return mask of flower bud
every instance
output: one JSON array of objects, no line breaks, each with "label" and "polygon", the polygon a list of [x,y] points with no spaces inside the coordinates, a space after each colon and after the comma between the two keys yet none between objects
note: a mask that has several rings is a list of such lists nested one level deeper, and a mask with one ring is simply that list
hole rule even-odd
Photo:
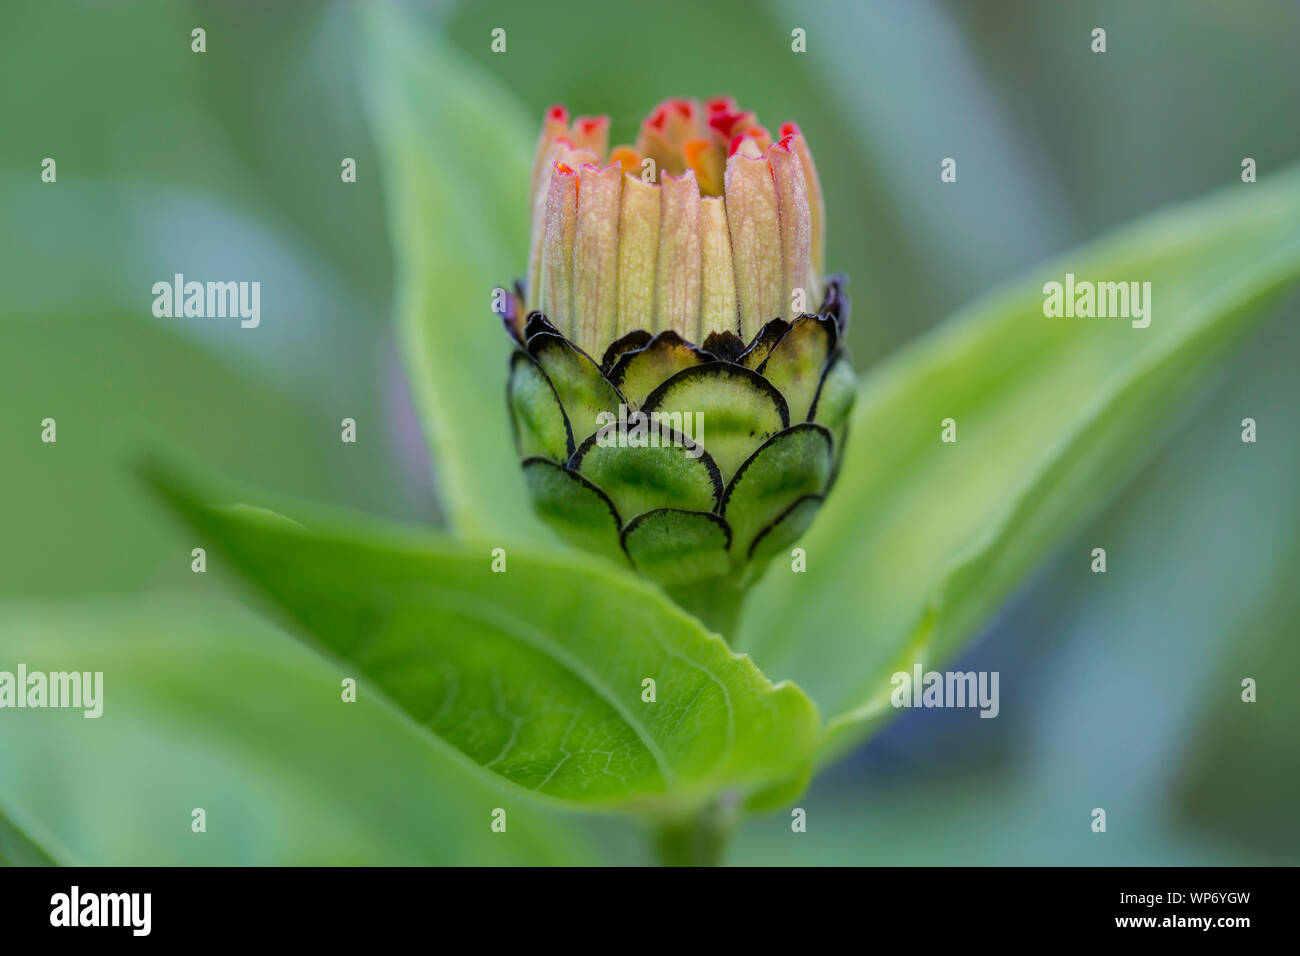
[{"label": "flower bud", "polygon": [[564,107],[553,107],[544,118],[532,174],[530,250],[526,276],[503,319],[516,345],[507,396],[526,481],[537,509],[566,540],[634,567],[671,590],[714,580],[744,585],[809,525],[837,470],[854,396],[854,376],[843,347],[849,308],[842,277],[824,277],[824,200],[807,141],[795,124],[784,124],[778,140],[730,98],[664,101],[642,123],[633,144],[610,147],[607,117],[570,118]]}]

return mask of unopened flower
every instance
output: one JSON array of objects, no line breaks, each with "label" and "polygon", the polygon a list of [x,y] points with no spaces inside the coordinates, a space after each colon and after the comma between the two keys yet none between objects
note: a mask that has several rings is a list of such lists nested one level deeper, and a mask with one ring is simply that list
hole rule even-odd
[{"label": "unopened flower", "polygon": [[527,275],[507,305],[504,323],[518,345],[511,362],[508,399],[527,484],[538,512],[568,541],[632,565],[669,588],[723,578],[744,584],[806,530],[830,484],[843,446],[855,380],[843,347],[849,309],[841,278],[824,276],[825,204],[808,144],[795,124],[786,124],[775,138],[730,99],[665,101],[643,122],[634,145],[608,148],[608,117],[570,118],[562,107],[551,108],[544,121],[532,174],[530,252]]}]

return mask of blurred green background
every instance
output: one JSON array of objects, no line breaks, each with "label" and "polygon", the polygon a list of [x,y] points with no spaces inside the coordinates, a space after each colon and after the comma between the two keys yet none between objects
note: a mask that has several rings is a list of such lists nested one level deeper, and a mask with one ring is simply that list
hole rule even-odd
[{"label": "blurred green background", "polygon": [[[0,14],[0,314],[0,502],[0,664],[105,670],[108,696],[102,721],[51,713],[0,716],[0,807],[71,862],[644,862],[635,825],[521,805],[508,845],[462,827],[463,817],[507,799],[449,752],[433,763],[378,704],[347,721],[313,699],[338,680],[330,666],[249,610],[227,577],[189,573],[191,541],[129,477],[122,456],[141,427],[217,470],[275,490],[415,522],[439,522],[436,487],[391,325],[393,266],[379,160],[362,104],[355,28],[345,3],[10,2]],[[861,371],[991,285],[1142,213],[1238,179],[1242,156],[1255,157],[1261,178],[1300,158],[1300,6],[1286,0],[1150,2],[687,2],[567,7],[515,1],[407,4],[412,16],[497,78],[537,117],[552,102],[613,116],[615,141],[632,139],[638,120],[663,96],[733,94],[770,126],[797,119],[812,144],[829,204],[829,265],[852,276],[854,362]],[[1294,863],[1300,860],[1300,603],[1297,599],[1300,329],[1294,295],[1230,365],[1115,506],[1032,581],[955,666],[1001,672],[1001,717],[986,722],[964,711],[909,711],[818,780],[805,798],[809,832],[795,836],[781,814],[747,822],[732,857],[743,863]],[[262,328],[250,333],[231,321],[153,318],[151,284],[174,274],[262,282]],[[1233,456],[1208,457],[1203,449],[1247,415],[1259,422],[1260,442]],[[493,160],[469,143],[447,142],[444,175]],[[1113,555],[1107,576],[1088,574],[1086,553],[1101,545]],[[1238,703],[1243,676],[1260,680],[1260,706]],[[209,833],[190,834],[189,806],[209,808]],[[939,160],[958,158],[958,184],[940,189]],[[1107,808],[1109,834],[1090,834],[1087,812]],[[789,55],[790,30],[807,30],[808,55]],[[40,445],[39,422],[56,417],[59,443]],[[358,444],[339,443],[338,421],[357,419]],[[492,28],[507,29],[508,53],[489,52]],[[1093,27],[1107,29],[1108,53],[1089,52]],[[340,183],[341,158],[357,159],[357,183]],[[58,183],[40,182],[42,158],[57,160]],[[207,29],[207,53],[189,51],[193,27]],[[367,728],[390,730],[379,753]]]}]

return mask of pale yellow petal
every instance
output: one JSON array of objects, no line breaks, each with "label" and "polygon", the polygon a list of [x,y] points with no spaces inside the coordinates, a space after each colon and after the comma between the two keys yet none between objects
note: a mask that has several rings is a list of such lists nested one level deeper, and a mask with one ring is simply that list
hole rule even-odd
[{"label": "pale yellow petal", "polygon": [[739,324],[731,243],[724,198],[719,195],[701,199],[702,271],[700,342],[711,333],[728,330],[739,333]]},{"label": "pale yellow petal", "polygon": [[[781,240],[783,316],[792,322],[801,312],[815,312],[820,304],[820,296],[817,289],[808,287],[811,275],[810,242],[811,229],[809,203],[802,168],[797,154],[778,143],[767,152],[776,191]],[[803,290],[797,301],[802,304],[795,311],[795,289]]]},{"label": "pale yellow petal", "polygon": [[700,309],[701,275],[701,200],[694,172],[689,169],[679,177],[664,176],[661,188],[661,215],[656,294],[656,318],[654,332],[670,329],[688,339],[698,341]]},{"label": "pale yellow petal", "polygon": [[728,159],[725,177],[727,213],[736,278],[736,291],[740,314],[741,336],[747,343],[766,322],[789,311],[782,303],[782,255],[775,185],[766,158],[751,156],[744,144]]},{"label": "pale yellow petal", "polygon": [[605,347],[613,340],[617,324],[619,229],[622,168],[616,163],[601,169],[586,165],[579,170],[577,221],[574,243],[574,341],[599,361]]},{"label": "pale yellow petal", "polygon": [[532,197],[532,211],[529,260],[525,293],[527,310],[545,310],[541,294],[541,273],[544,241],[547,219],[547,208],[551,178],[557,161],[575,170],[583,165],[596,163],[596,158],[590,151],[576,149],[566,140],[560,140],[551,144],[548,149],[549,161]]},{"label": "pale yellow petal", "polygon": [[563,164],[556,164],[550,182],[547,200],[541,274],[541,295],[542,309],[553,325],[567,336],[573,337],[573,252],[577,221],[578,177],[576,170]]},{"label": "pale yellow petal", "polygon": [[651,330],[654,326],[654,306],[661,217],[660,185],[642,181],[639,176],[629,173],[624,176],[620,211],[618,269],[618,323],[615,338],[638,329]]},{"label": "pale yellow petal", "polygon": [[816,168],[806,139],[795,124],[789,123],[782,127],[782,136],[793,136],[790,146],[799,157],[804,176],[809,203],[811,224],[810,245],[811,266],[819,284],[825,275],[825,210],[824,199]]}]

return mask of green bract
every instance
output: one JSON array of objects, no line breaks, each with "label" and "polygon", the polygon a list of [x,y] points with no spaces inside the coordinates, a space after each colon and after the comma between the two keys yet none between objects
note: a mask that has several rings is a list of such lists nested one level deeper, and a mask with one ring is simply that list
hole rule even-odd
[{"label": "green bract", "polygon": [[854,394],[854,374],[842,347],[850,307],[839,278],[831,278],[823,307],[792,322],[774,318],[746,345],[734,334],[714,334],[700,347],[672,332],[634,331],[611,344],[598,362],[568,339],[539,311],[522,318],[516,299],[504,319],[518,347],[511,358],[507,394],[514,434],[528,489],[537,512],[569,543],[636,568],[642,575],[670,588],[725,577],[748,584],[771,558],[794,543],[810,525],[832,481],[842,450]]}]

